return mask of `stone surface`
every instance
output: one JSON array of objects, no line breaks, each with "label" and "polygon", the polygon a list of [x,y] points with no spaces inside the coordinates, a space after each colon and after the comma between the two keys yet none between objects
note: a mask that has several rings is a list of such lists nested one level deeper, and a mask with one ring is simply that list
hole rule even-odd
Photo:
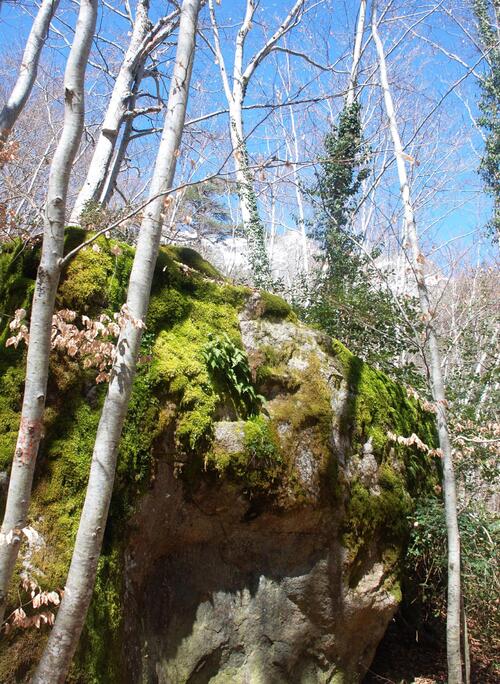
[{"label": "stone surface", "polygon": [[[376,534],[365,541],[361,551],[353,553],[343,545],[343,530],[349,482],[359,481],[379,499],[378,473],[380,462],[369,438],[356,453],[341,423],[351,391],[338,358],[329,351],[323,335],[291,321],[266,321],[258,295],[254,295],[240,318],[241,335],[254,375],[269,399],[264,410],[275,429],[287,466],[272,497],[249,491],[229,477],[204,482],[188,495],[181,481],[175,477],[168,458],[160,463],[152,491],[145,496],[134,519],[126,553],[126,659],[131,682],[209,684],[327,684],[352,684],[360,681],[368,668],[377,645],[398,606],[399,590],[393,562],[386,562],[387,544]],[[245,421],[219,421],[214,424],[214,446],[230,456],[245,452]],[[334,464],[339,470],[336,495],[327,476]],[[259,371],[271,355],[274,369],[260,382]]]},{"label": "stone surface", "polygon": [[350,563],[339,539],[338,523],[329,510],[321,508],[291,511],[284,515],[267,511],[248,521],[248,501],[227,484],[202,489],[191,503],[185,500],[179,481],[174,478],[168,464],[161,465],[154,490],[145,497],[135,523],[138,532],[132,536],[126,558],[127,595],[126,630],[128,669],[131,682],[188,683],[285,684],[291,683],[358,682],[371,661],[375,649],[398,603],[384,583],[393,578],[382,562],[373,562],[353,588],[346,584]]},{"label": "stone surface", "polygon": [[[288,304],[276,296],[225,283],[194,251],[168,246],[161,249],[147,321],[146,354],[141,359],[121,442],[113,497],[92,602],[68,683],[85,684],[324,683],[348,684],[361,681],[400,597],[397,569],[415,497],[432,490],[432,463],[424,455],[389,439],[387,433],[408,436],[414,432],[431,445],[434,422],[402,388],[352,355],[339,343],[298,323]],[[52,357],[44,437],[36,471],[30,521],[47,542],[27,558],[44,589],[64,588],[83,499],[105,386],[93,387],[92,375],[77,360],[56,356]],[[101,237],[98,251],[82,249],[62,277],[57,305],[92,317],[118,310],[125,294],[134,250],[123,244],[118,257],[111,241]],[[2,346],[0,382],[0,490],[15,448],[24,370],[24,354]],[[21,245],[1,249],[0,271],[10,274],[0,293],[4,312],[30,305],[37,255]],[[0,680],[6,684],[28,683],[45,642],[38,632],[12,629],[0,651]],[[86,238],[82,231],[68,231],[68,240],[76,245]],[[12,583],[11,610],[19,604],[18,584]]]}]

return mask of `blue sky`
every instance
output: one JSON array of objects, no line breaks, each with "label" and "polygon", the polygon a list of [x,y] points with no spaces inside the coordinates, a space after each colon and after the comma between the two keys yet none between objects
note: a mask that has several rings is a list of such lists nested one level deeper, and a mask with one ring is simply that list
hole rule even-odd
[{"label": "blue sky", "polygon": [[[430,249],[463,234],[471,233],[485,222],[492,205],[481,191],[481,182],[476,170],[483,142],[471,119],[478,116],[477,101],[479,92],[475,75],[470,75],[437,108],[408,149],[421,163],[415,169],[414,193],[421,200],[428,191],[428,201],[419,208],[419,220]],[[440,11],[417,23],[432,4],[424,2],[396,2],[380,30],[388,52],[403,34],[406,39],[389,54],[388,65],[396,100],[400,102],[399,116],[403,140],[410,140],[421,122],[426,118],[443,96],[467,72],[464,67],[423,40],[422,36],[458,56],[470,66],[478,60],[478,52],[453,18]],[[319,4],[305,17],[300,28],[287,36],[287,46],[308,54],[322,64],[332,63],[343,57],[334,72],[316,70],[298,57],[291,57],[295,90],[301,90],[301,99],[326,95],[330,104],[300,105],[294,110],[299,130],[302,160],[307,160],[320,153],[322,138],[342,101],[339,96],[345,86],[358,3],[332,1]],[[218,68],[200,39],[193,80],[197,88],[191,100],[191,113],[197,115],[225,106]],[[252,133],[247,142],[254,159],[265,158],[270,152],[282,157],[284,146],[277,116],[265,109],[245,112],[245,130]],[[376,132],[383,124],[383,113],[376,104],[378,86],[376,74],[368,77],[374,63],[373,45],[365,52],[361,82],[367,82],[361,96],[367,120],[367,135],[374,141],[374,154],[381,154],[383,136]],[[31,18],[22,6],[4,2],[0,14],[0,49],[3,56],[19,52],[31,25]],[[247,104],[273,102],[281,85],[276,67],[284,68],[285,54],[271,55],[257,71],[248,91]],[[262,0],[247,45],[247,54],[251,55],[278,23],[275,17],[283,17],[291,6],[291,0]],[[235,36],[244,12],[244,2],[223,0],[216,8],[220,21],[224,55],[229,68]],[[210,153],[196,159],[198,177],[219,166],[227,151],[224,145],[225,117],[218,117],[201,128],[223,137]],[[62,72],[68,50],[59,36],[52,34],[42,61],[42,68]],[[89,119],[97,123],[110,86],[109,79],[96,83],[96,70],[89,69],[87,82],[92,83],[93,101],[89,101]],[[381,206],[387,206],[386,214],[399,209],[398,186],[393,165],[384,177],[380,193]],[[98,24],[101,35],[126,43],[126,23],[105,9]],[[62,0],[59,13],[65,23],[74,24],[76,9],[72,3]],[[284,197],[280,211],[283,225],[291,225],[296,211]],[[118,59],[118,52],[101,42],[99,47],[107,59]],[[152,0],[151,17],[156,20],[164,5]],[[313,176],[311,166],[304,166],[304,183],[310,183]],[[209,39],[208,12],[202,13],[202,25]],[[479,238],[475,233],[464,238],[464,244],[469,245]],[[466,10],[455,13],[460,22],[467,21]],[[56,26],[70,37],[64,23],[56,22]],[[103,63],[96,48],[92,58]],[[168,88],[168,77],[162,81],[162,89]],[[33,2],[22,5],[34,10]],[[150,126],[146,120],[137,126]],[[481,63],[475,71],[484,69]],[[265,200],[265,182],[262,191]]]}]

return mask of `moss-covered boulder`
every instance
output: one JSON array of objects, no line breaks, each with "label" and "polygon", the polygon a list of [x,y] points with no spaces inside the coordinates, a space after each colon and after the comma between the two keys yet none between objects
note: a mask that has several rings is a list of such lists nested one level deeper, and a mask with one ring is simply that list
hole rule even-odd
[{"label": "moss-covered boulder", "polygon": [[[69,681],[82,684],[133,682],[357,682],[363,675],[399,601],[399,563],[408,532],[408,518],[416,500],[435,484],[436,466],[428,454],[392,440],[389,435],[418,435],[424,443],[434,446],[433,419],[399,386],[349,353],[341,344],[300,324],[286,303],[275,296],[231,285],[194,251],[170,247],[161,250],[133,394],[121,444],[117,479],[92,606]],[[46,590],[63,588],[83,499],[94,437],[106,386],[94,384],[96,372],[59,352],[52,357],[44,436],[38,461],[30,523],[44,541],[22,552],[10,605],[30,600],[17,581],[28,575]],[[29,308],[36,268],[37,247],[3,245],[0,255],[0,471],[6,475],[14,448],[22,393],[25,350],[5,347],[9,317],[17,307]],[[94,247],[86,247],[69,266],[61,281],[57,305],[91,317],[120,310],[134,251],[101,236]],[[12,631],[1,639],[0,682],[27,682],[49,628]],[[67,250],[85,237],[79,231],[69,232]]]}]

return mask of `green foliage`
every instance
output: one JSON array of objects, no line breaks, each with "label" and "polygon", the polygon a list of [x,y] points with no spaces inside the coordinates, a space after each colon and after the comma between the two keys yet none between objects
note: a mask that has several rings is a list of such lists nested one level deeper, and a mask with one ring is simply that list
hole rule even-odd
[{"label": "green foliage", "polygon": [[[478,499],[469,501],[461,510],[458,517],[461,541],[462,577],[464,599],[470,633],[473,638],[480,639],[485,653],[494,654],[500,623],[497,607],[500,596],[498,581],[500,550],[500,523],[498,515],[488,511]],[[412,580],[420,585],[419,599],[423,604],[424,617],[428,620],[445,613],[446,599],[447,559],[446,528],[444,506],[440,499],[434,497],[420,500],[412,517],[413,527],[407,555],[408,571]]]},{"label": "green foliage", "polygon": [[479,105],[481,116],[478,122],[486,134],[485,148],[480,167],[480,171],[487,190],[493,198],[494,212],[489,226],[492,237],[498,242],[500,234],[500,113],[499,109],[500,97],[500,45],[495,27],[495,16],[498,12],[498,5],[497,0],[473,0],[473,9],[477,19],[479,28],[479,36],[484,50],[488,52],[487,58],[488,70],[481,82],[482,96]]},{"label": "green foliage", "polygon": [[[320,242],[330,268],[340,267],[337,257],[338,250],[343,248],[337,245],[337,240],[344,241],[341,229],[349,224],[353,207],[352,203],[369,171],[363,166],[366,160],[367,152],[362,140],[361,107],[356,101],[350,106],[346,105],[340,114],[339,122],[325,138],[325,157],[322,162],[322,171],[319,181],[318,192],[322,207],[322,220],[314,232],[315,236]],[[361,166],[360,171],[355,170]]]},{"label": "green foliage", "polygon": [[248,248],[248,259],[253,279],[253,284],[257,287],[270,288],[272,284],[271,269],[266,247],[265,234],[265,228],[259,214],[256,194],[254,187],[254,178],[250,167],[246,145],[244,141],[240,141],[239,150],[243,172],[244,181],[238,184],[237,191],[241,201],[245,202],[250,212],[250,221],[243,226]]},{"label": "green foliage", "polygon": [[203,238],[208,238],[217,242],[232,235],[233,227],[225,196],[227,190],[225,181],[219,179],[214,179],[188,187],[185,194],[178,212],[180,218],[176,227],[196,234],[196,242],[200,243]]},{"label": "green foliage", "polygon": [[265,398],[257,394],[253,385],[247,355],[243,350],[236,346],[225,332],[222,337],[216,337],[212,334],[208,334],[208,341],[204,348],[202,353],[208,367],[228,389],[231,394],[235,395],[237,402],[245,408],[247,415],[257,413]]},{"label": "green foliage", "polygon": [[[362,137],[361,107],[358,102],[341,110],[338,125],[325,137],[325,156],[322,161],[316,193],[319,202],[312,234],[319,244],[321,270],[314,283],[308,287],[303,302],[296,302],[299,315],[309,323],[319,327],[333,337],[341,340],[358,355],[373,364],[391,371],[395,370],[394,360],[402,350],[414,351],[413,335],[385,282],[373,264],[373,259],[379,254],[375,251],[368,255],[361,248],[362,237],[353,232],[353,223],[356,197],[369,171],[366,165],[368,152]],[[414,321],[416,317],[416,300],[404,299],[400,305],[409,319]]]}]

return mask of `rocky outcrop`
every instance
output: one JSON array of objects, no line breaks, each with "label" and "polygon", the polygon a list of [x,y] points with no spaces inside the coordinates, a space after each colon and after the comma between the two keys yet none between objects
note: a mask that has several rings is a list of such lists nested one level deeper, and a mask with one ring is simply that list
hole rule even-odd
[{"label": "rocky outcrop", "polygon": [[[255,684],[286,683],[359,682],[371,662],[374,651],[399,603],[397,560],[402,535],[390,529],[394,510],[370,529],[371,538],[355,539],[352,549],[346,542],[350,527],[349,490],[354,481],[366,489],[369,497],[384,498],[378,471],[387,478],[388,463],[400,476],[405,466],[391,449],[385,465],[377,461],[366,424],[366,441],[357,443],[350,422],[356,389],[349,381],[349,373],[328,338],[293,321],[267,318],[260,293],[252,295],[239,317],[240,334],[259,390],[267,396],[263,424],[276,441],[275,459],[281,461],[266,488],[239,484],[231,463],[245,457],[247,421],[215,421],[209,464],[220,468],[222,479],[201,483],[187,498],[181,481],[175,478],[173,464],[161,464],[153,489],[144,497],[132,524],[135,529],[126,550],[127,605],[133,606],[126,618],[129,670],[134,681]],[[265,460],[259,465],[264,471],[270,467]],[[252,467],[259,468],[257,452]],[[344,349],[344,359],[353,360]]]},{"label": "rocky outcrop", "polygon": [[[400,599],[399,563],[415,498],[433,486],[435,468],[429,456],[390,437],[415,433],[428,445],[434,441],[433,419],[399,386],[349,353],[341,344],[299,323],[283,299],[230,285],[190,250],[162,251],[155,281],[144,352],[124,433],[116,487],[94,599],[72,675],[71,682],[118,682],[171,684],[360,682]],[[50,401],[31,523],[46,539],[43,554],[32,559],[47,587],[62,586],[78,519],[102,392],[93,389],[91,376],[70,359],[54,358]],[[103,238],[100,252],[83,251],[61,284],[60,304],[90,315],[114,307],[127,276],[132,252],[124,246],[120,254]],[[17,406],[12,403],[12,389],[22,376],[22,358],[10,350],[0,360],[8,370],[0,382],[0,418],[5,429],[0,438],[0,466],[4,465],[15,431]],[[10,654],[16,653],[22,667],[0,658],[0,678],[7,683],[27,679],[36,651],[26,633],[9,636]],[[17,260],[17,273],[30,283]]]}]

